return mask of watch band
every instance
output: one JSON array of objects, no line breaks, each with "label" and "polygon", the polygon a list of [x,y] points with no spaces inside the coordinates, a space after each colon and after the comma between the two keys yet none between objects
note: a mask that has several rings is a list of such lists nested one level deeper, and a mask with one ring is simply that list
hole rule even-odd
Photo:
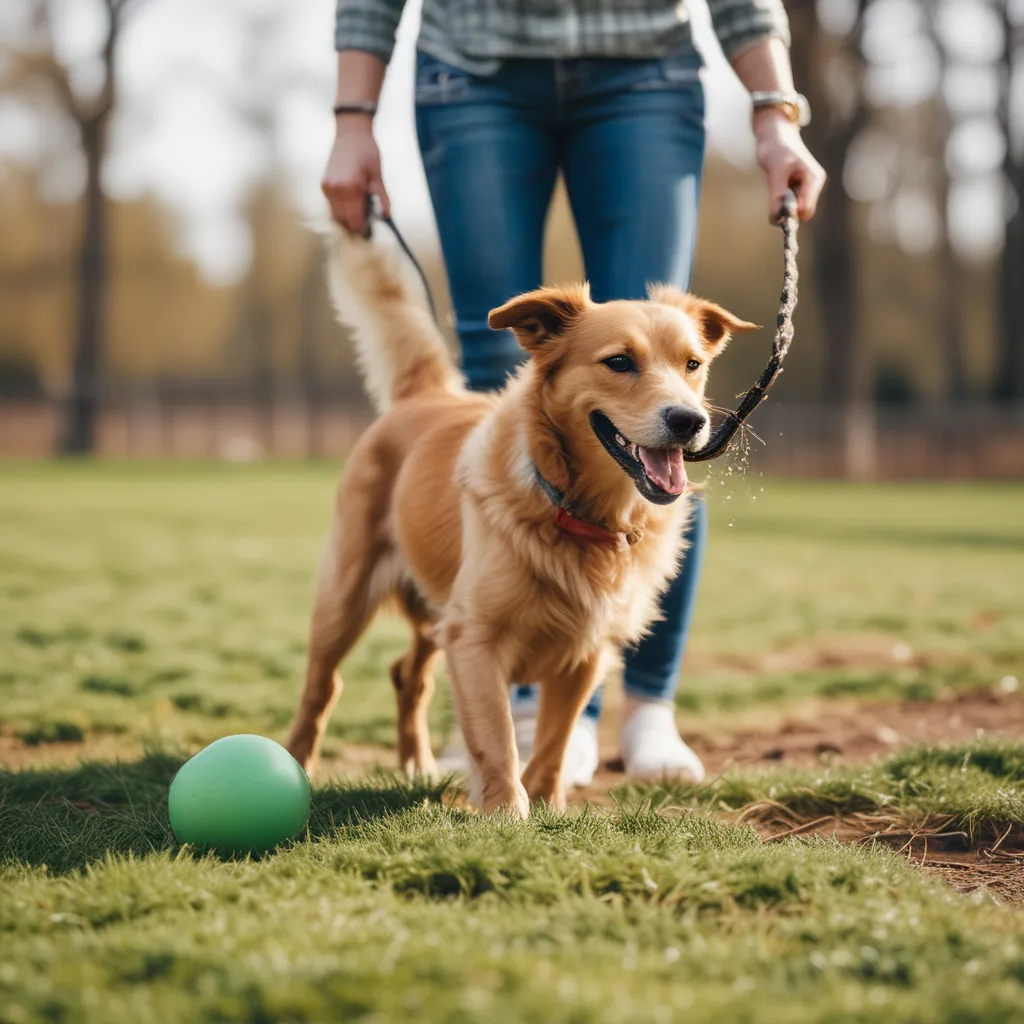
[{"label": "watch band", "polygon": [[810,106],[805,96],[797,92],[773,91],[753,91],[750,95],[752,105],[754,110],[770,107],[775,107],[783,110],[791,122],[801,127],[807,126],[811,119]]}]

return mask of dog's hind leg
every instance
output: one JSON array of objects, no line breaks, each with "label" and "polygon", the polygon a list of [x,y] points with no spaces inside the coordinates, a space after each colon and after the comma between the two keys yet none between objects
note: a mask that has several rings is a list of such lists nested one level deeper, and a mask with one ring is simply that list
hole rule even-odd
[{"label": "dog's hind leg", "polygon": [[398,595],[400,607],[413,628],[413,642],[407,653],[393,664],[390,671],[398,706],[398,752],[400,769],[410,777],[417,773],[430,777],[436,777],[437,766],[431,749],[427,715],[435,687],[433,670],[439,651],[432,638],[434,628],[422,599],[413,586],[409,584],[399,588]]},{"label": "dog's hind leg", "polygon": [[[319,572],[309,634],[309,647],[304,691],[290,733],[288,749],[307,771],[315,762],[331,712],[342,689],[342,680],[336,670],[338,664],[361,636],[380,603],[393,589],[394,562],[391,547],[380,539],[378,530],[370,521],[358,522],[359,517],[343,515],[341,507],[333,522]],[[355,503],[345,501],[349,509]]]}]

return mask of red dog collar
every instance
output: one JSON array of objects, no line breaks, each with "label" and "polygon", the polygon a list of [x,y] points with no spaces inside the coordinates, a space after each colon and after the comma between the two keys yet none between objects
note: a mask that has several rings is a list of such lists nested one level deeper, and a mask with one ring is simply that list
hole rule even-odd
[{"label": "red dog collar", "polygon": [[568,512],[565,508],[560,506],[556,509],[555,521],[557,526],[565,532],[570,534],[576,539],[612,546],[618,546],[620,534],[606,529],[581,519]]},{"label": "red dog collar", "polygon": [[557,526],[579,543],[594,543],[610,546],[617,546],[622,535],[581,518],[570,511],[565,502],[565,495],[557,488],[544,478],[538,467],[534,464],[534,473],[539,486],[546,496],[556,508],[555,521]]}]

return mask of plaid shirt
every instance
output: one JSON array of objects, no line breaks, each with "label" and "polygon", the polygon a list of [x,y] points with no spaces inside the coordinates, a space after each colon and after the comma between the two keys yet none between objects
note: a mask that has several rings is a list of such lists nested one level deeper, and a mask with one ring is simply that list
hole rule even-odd
[{"label": "plaid shirt", "polygon": [[[493,73],[502,59],[529,57],[556,58],[593,57],[658,58],[692,44],[686,0],[450,0],[423,0],[419,48],[429,55],[473,73]],[[773,37],[789,42],[788,20],[781,0],[708,0],[712,23],[723,50],[728,57],[754,42]],[[364,50],[388,62],[405,0],[337,0],[335,48]]]}]

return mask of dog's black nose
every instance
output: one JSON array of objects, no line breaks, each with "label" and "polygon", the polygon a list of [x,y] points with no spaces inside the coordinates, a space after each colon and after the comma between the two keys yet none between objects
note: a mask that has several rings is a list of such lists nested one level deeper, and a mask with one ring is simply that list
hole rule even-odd
[{"label": "dog's black nose", "polygon": [[700,411],[684,406],[669,406],[664,409],[662,414],[665,422],[673,437],[681,443],[686,444],[706,425],[707,420],[705,415]]}]

